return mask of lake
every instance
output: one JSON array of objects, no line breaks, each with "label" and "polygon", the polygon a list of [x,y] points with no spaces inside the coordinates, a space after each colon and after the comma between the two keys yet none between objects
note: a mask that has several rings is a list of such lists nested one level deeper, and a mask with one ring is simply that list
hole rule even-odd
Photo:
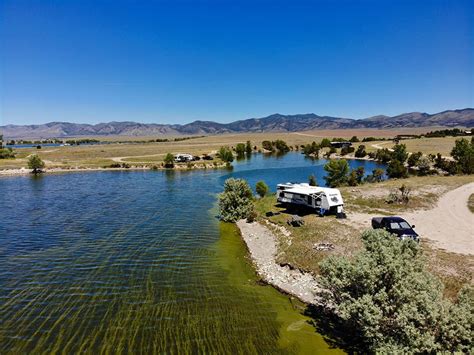
[{"label": "lake", "polygon": [[[302,306],[268,286],[258,285],[254,271],[248,260],[245,247],[234,225],[221,223],[216,218],[216,197],[227,177],[244,177],[254,186],[256,181],[263,179],[274,189],[278,182],[305,181],[313,172],[321,185],[325,160],[313,161],[293,152],[281,157],[254,155],[251,159],[235,162],[234,170],[184,171],[124,171],[52,174],[43,176],[4,177],[0,179],[0,190],[3,206],[0,218],[0,353],[81,352],[202,353],[316,353],[341,352],[331,348],[301,313]],[[378,166],[375,162],[350,160],[351,167],[364,166],[369,173]]]}]

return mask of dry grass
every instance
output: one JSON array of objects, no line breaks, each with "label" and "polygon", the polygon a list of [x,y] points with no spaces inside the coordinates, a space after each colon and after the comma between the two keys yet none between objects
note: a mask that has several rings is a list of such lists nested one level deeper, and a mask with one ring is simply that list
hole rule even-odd
[{"label": "dry grass", "polygon": [[[304,216],[305,225],[301,227],[289,227],[286,222],[291,216],[283,207],[276,204],[276,196],[272,195],[256,201],[256,209],[261,220],[268,220],[276,225],[283,226],[290,232],[291,236],[284,236],[276,230],[280,243],[279,248],[278,262],[318,274],[320,262],[329,255],[338,255],[351,256],[361,250],[362,245],[360,236],[362,231],[358,228],[329,216],[322,218],[312,214]],[[368,184],[356,187],[348,187],[340,188],[346,203],[346,211],[377,213],[387,214],[432,207],[443,193],[472,181],[472,176],[427,176],[425,177],[413,177],[408,179],[387,181],[377,184]],[[442,280],[445,286],[445,297],[454,298],[460,289],[466,284],[472,284],[472,271],[474,267],[474,256],[457,254],[436,248],[428,241],[422,240],[421,245],[425,255],[428,269]],[[391,190],[404,184],[411,187],[413,196],[407,205],[388,205],[384,200]],[[316,251],[313,246],[318,243],[332,243],[336,248],[331,251]],[[269,211],[281,213],[275,216],[268,217],[264,214]]]},{"label": "dry grass", "polygon": [[[331,138],[336,137],[350,138],[355,135],[361,139],[368,136],[383,137],[390,137],[409,132],[422,133],[433,129],[431,128],[422,128],[414,130],[400,129],[389,130],[361,129],[339,130],[324,130],[288,133],[284,132],[237,134],[226,134],[195,138],[179,142],[146,142],[157,137],[124,137],[120,136],[100,137],[101,140],[110,142],[109,144],[56,147],[46,147],[40,150],[33,148],[16,149],[17,159],[7,160],[0,160],[0,169],[8,169],[26,167],[27,163],[27,156],[31,154],[38,154],[46,163],[48,167],[88,167],[92,168],[106,166],[118,161],[133,164],[153,165],[161,162],[166,153],[188,153],[196,155],[214,153],[222,146],[234,146],[238,143],[250,141],[253,146],[261,147],[261,141],[282,139],[292,146],[307,144],[313,141],[318,142],[327,137]],[[440,146],[440,152],[448,154],[455,139],[447,138],[433,139],[409,140],[402,142],[408,145],[410,152],[413,144],[419,144],[413,147],[414,151],[426,149],[425,153],[433,152]],[[377,149],[372,145],[381,144],[390,147],[394,144],[390,141],[370,142],[365,143],[368,151]],[[125,140],[143,141],[143,143],[116,143]]]},{"label": "dry grass", "polygon": [[[305,224],[300,227],[293,227],[288,225],[287,221],[292,215],[282,207],[276,204],[276,199],[275,195],[271,195],[257,201],[256,206],[257,211],[261,219],[265,219],[277,225],[285,227],[291,233],[291,237],[287,238],[276,230],[279,240],[279,254],[276,260],[282,264],[288,264],[299,269],[315,273],[319,273],[319,264],[323,259],[329,255],[350,255],[361,248],[361,240],[357,230],[347,225],[341,223],[334,217],[326,217],[322,218],[312,214],[304,216]],[[314,246],[320,243],[330,243],[334,245],[334,250],[328,251],[317,251]],[[266,218],[265,213],[270,211],[273,212],[279,212],[280,214]]]},{"label": "dry grass", "polygon": [[[383,214],[388,214],[431,208],[436,204],[440,196],[448,191],[473,181],[471,176],[435,176],[411,177],[407,179],[392,179],[376,184],[365,184],[355,187],[341,187],[340,189],[344,197],[346,210],[351,210],[364,213]],[[411,190],[409,202],[406,204],[390,204],[386,202],[387,198],[391,192],[397,191],[403,184]]]}]

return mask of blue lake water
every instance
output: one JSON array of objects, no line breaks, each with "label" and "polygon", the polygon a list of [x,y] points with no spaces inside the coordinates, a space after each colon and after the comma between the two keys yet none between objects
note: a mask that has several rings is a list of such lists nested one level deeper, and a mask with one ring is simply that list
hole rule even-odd
[{"label": "blue lake water", "polygon": [[[226,177],[241,177],[247,179],[253,187],[258,180],[265,180],[273,190],[278,182],[307,181],[309,174],[316,174],[321,185],[325,160],[314,161],[294,152],[281,157],[254,155],[251,159],[235,162],[233,170],[183,171],[133,171],[53,174],[42,176],[5,177],[0,179],[0,195],[3,207],[0,219],[0,353],[86,352],[197,353],[323,353],[340,351],[330,347],[289,299],[271,288],[258,285],[253,269],[247,260],[245,247],[233,225],[219,222],[216,218],[216,194],[221,191]],[[380,165],[367,161],[349,161],[351,167],[364,166],[369,173]]]}]

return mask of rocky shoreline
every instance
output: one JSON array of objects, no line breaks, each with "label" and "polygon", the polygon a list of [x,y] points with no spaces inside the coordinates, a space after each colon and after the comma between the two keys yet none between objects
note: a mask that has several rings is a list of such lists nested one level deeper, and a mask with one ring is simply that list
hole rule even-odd
[{"label": "rocky shoreline", "polygon": [[309,273],[305,273],[297,269],[292,269],[287,265],[283,266],[276,263],[277,243],[276,238],[272,231],[265,226],[257,222],[247,223],[246,220],[239,220],[237,225],[246,244],[257,271],[262,280],[283,292],[291,295],[308,304],[320,305],[321,301],[318,295],[321,289],[317,281],[313,275]]}]

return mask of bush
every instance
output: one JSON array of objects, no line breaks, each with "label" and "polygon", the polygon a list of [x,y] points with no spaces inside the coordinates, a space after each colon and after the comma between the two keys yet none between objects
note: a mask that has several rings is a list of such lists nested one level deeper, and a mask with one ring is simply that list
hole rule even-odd
[{"label": "bush", "polygon": [[390,161],[387,168],[387,175],[391,178],[404,178],[408,177],[408,171],[404,164],[398,160],[395,160],[395,159]]},{"label": "bush", "polygon": [[238,143],[236,146],[236,153],[239,158],[244,157],[246,151],[246,147],[244,143]]},{"label": "bush", "polygon": [[348,184],[351,186],[356,186],[362,183],[363,178],[365,173],[365,171],[364,167],[361,166],[356,169],[353,169],[350,173],[348,179]]},{"label": "bush", "polygon": [[333,147],[331,146],[331,142],[328,138],[324,138],[324,140],[323,138],[320,144],[320,147],[323,148],[327,147],[328,148]]},{"label": "bush", "polygon": [[470,142],[466,139],[463,138],[455,141],[455,147],[451,150],[451,155],[455,160],[459,170],[465,174],[474,174],[474,137],[472,137]]},{"label": "bush", "polygon": [[174,157],[171,153],[167,153],[164,159],[164,167],[167,168],[174,168]]},{"label": "bush", "polygon": [[382,149],[378,149],[375,154],[375,159],[379,162],[383,163],[384,164],[388,163],[392,158],[392,152],[387,149],[388,148],[384,148]]},{"label": "bush", "polygon": [[220,220],[227,222],[236,222],[237,220],[247,218],[253,210],[253,194],[251,189],[246,180],[230,178],[224,182],[224,193],[219,194],[219,198]]},{"label": "bush", "polygon": [[268,185],[263,181],[258,181],[256,184],[256,190],[257,194],[261,197],[263,197],[268,193],[269,189]]},{"label": "bush", "polygon": [[276,140],[273,144],[280,153],[286,153],[290,151],[290,149],[286,142],[282,140]]},{"label": "bush", "polygon": [[348,164],[346,160],[342,159],[343,160],[331,160],[324,166],[324,170],[327,172],[327,176],[324,177],[328,186],[335,187],[343,185],[347,182],[349,170]]},{"label": "bush", "polygon": [[13,159],[15,158],[15,154],[11,148],[3,148],[1,149],[0,150],[0,159]]},{"label": "bush", "polygon": [[252,149],[251,142],[249,141],[246,142],[246,148],[245,146],[246,153],[247,155],[251,155],[252,153]]},{"label": "bush", "polygon": [[36,174],[40,173],[45,166],[45,164],[38,155],[34,154],[30,156],[28,160],[28,165],[29,169],[32,169],[34,174]]},{"label": "bush", "polygon": [[365,145],[359,145],[356,151],[355,152],[355,157],[360,158],[362,158],[366,156],[367,154],[365,150]]},{"label": "bush", "polygon": [[344,146],[341,148],[341,152],[340,155],[343,156],[348,154],[354,152],[355,148],[353,147],[348,146]]},{"label": "bush", "polygon": [[316,176],[313,174],[312,173],[309,177],[309,185],[312,186],[318,186]]},{"label": "bush", "polygon": [[314,156],[317,160],[319,157],[320,147],[317,143],[313,141],[311,144],[308,144],[303,147],[303,153],[307,156]]},{"label": "bush", "polygon": [[416,166],[418,169],[418,173],[420,176],[424,176],[428,174],[430,172],[431,164],[429,158],[425,156],[421,156],[418,160],[416,164]]},{"label": "bush", "polygon": [[417,165],[418,162],[422,156],[423,155],[422,152],[416,152],[418,153],[414,153],[409,156],[408,159],[407,163],[409,167],[413,167]]},{"label": "bush", "polygon": [[268,151],[273,152],[274,150],[274,148],[272,143],[273,142],[269,141],[266,140],[262,142],[262,145],[263,149],[264,149]]},{"label": "bush", "polygon": [[369,175],[364,179],[368,182],[373,183],[381,182],[383,180],[384,170],[379,168],[377,168],[373,170],[371,175]]},{"label": "bush", "polygon": [[353,136],[350,140],[350,142],[351,142],[355,143],[360,142],[360,141],[357,136]]},{"label": "bush", "polygon": [[221,147],[218,152],[217,155],[223,162],[230,163],[232,162],[234,158],[231,149],[228,147]]},{"label": "bush", "polygon": [[320,263],[321,284],[325,292],[325,296],[331,306],[330,312],[338,318],[343,328],[342,332],[361,353],[416,353],[461,352],[469,353],[472,349],[472,288],[465,288],[460,292],[457,303],[453,303],[443,299],[442,283],[425,269],[420,246],[412,240],[401,241],[382,230],[369,230],[362,235],[364,250],[353,258],[331,256]]},{"label": "bush", "polygon": [[397,160],[402,163],[403,163],[407,160],[408,156],[408,154],[406,150],[406,145],[404,144],[398,144],[393,148],[393,152],[391,154],[392,159]]}]

